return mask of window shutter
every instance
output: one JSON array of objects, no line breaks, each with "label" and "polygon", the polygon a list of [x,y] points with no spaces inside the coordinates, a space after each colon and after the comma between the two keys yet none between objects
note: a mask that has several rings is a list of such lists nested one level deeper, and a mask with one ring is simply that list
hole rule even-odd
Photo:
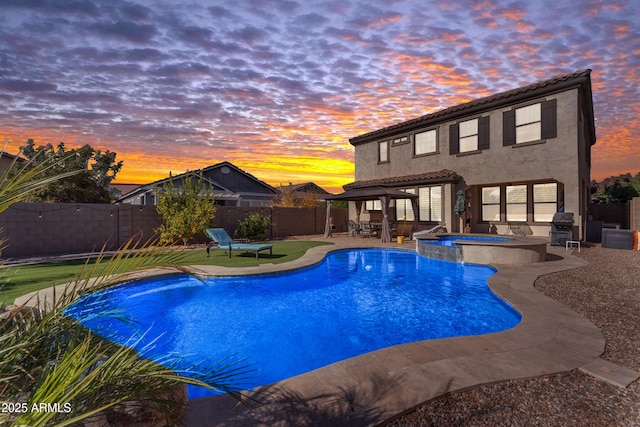
[{"label": "window shutter", "polygon": [[449,143],[450,153],[451,155],[460,153],[459,152],[459,128],[458,124],[452,124],[454,125],[450,125],[449,134]]},{"label": "window shutter", "polygon": [[478,123],[478,150],[486,150],[490,148],[490,118],[491,117],[488,116],[479,118]]},{"label": "window shutter", "polygon": [[516,110],[510,110],[503,113],[503,146],[515,145],[516,141],[515,111]]},{"label": "window shutter", "polygon": [[557,99],[551,99],[542,103],[541,110],[541,139],[545,140],[555,138],[557,137]]}]

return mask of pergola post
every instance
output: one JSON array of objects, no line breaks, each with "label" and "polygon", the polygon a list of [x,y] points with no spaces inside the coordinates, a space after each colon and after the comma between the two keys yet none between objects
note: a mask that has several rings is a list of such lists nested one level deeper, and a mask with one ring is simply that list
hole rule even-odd
[{"label": "pergola post", "polygon": [[418,207],[418,202],[417,198],[412,198],[411,201],[413,211],[414,215],[414,218],[411,231],[410,236],[409,235],[410,240],[413,240],[413,234],[417,231],[418,227],[418,218],[419,214]]},{"label": "pergola post", "polygon": [[324,238],[328,238],[332,237],[332,232],[330,220],[330,213],[332,205],[332,201],[331,200],[327,200],[326,220],[324,234]]},{"label": "pergola post", "polygon": [[391,235],[389,223],[388,218],[388,207],[390,203],[391,197],[385,195],[381,196],[380,195],[381,207],[383,215],[382,223],[381,236],[381,243],[387,243],[391,241]]}]

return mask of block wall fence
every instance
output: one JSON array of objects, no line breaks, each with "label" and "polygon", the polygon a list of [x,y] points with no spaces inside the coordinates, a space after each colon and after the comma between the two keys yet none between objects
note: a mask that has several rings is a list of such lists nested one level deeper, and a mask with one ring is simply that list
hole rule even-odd
[{"label": "block wall fence", "polygon": [[[160,226],[160,220],[154,206],[140,206],[125,204],[83,204],[16,203],[0,215],[0,238],[7,240],[1,254],[2,259],[10,258],[94,252],[100,251],[103,247],[107,250],[115,250],[132,237],[139,238],[142,243],[156,237],[155,229]],[[326,208],[307,209],[287,208],[260,208],[219,206],[211,227],[223,227],[232,235],[238,223],[252,213],[256,212],[272,218],[272,227],[265,235],[265,239],[281,239],[296,235],[307,235],[320,234],[324,232],[326,218]],[[348,209],[331,209],[335,233],[346,231],[346,222],[348,218]],[[194,243],[204,243],[209,240],[202,234],[194,238]]]},{"label": "block wall fence", "polygon": [[597,221],[602,221],[606,223],[612,223],[619,224],[621,229],[640,230],[640,197],[636,197],[629,201],[624,203],[598,204],[594,204],[590,205],[589,212],[593,219]]},{"label": "block wall fence", "polygon": [[630,201],[630,229],[633,230],[640,231],[640,197],[636,197]]}]

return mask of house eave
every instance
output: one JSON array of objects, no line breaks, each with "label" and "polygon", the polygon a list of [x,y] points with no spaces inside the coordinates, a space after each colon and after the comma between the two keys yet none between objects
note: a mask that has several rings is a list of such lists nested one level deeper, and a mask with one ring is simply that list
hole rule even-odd
[{"label": "house eave", "polygon": [[457,183],[463,178],[455,172],[448,170],[434,172],[418,175],[409,175],[397,177],[358,181],[342,186],[346,190],[364,188],[380,187],[391,188],[403,188],[415,186],[451,183]]},{"label": "house eave", "polygon": [[590,77],[591,70],[582,70],[566,76],[561,76],[548,80],[464,103],[397,124],[393,125],[348,139],[351,145],[355,146],[431,126],[496,109],[519,103],[533,98],[545,96],[575,88],[581,88],[584,92],[586,118],[590,124],[590,129],[592,136],[590,142],[591,146],[596,142],[592,99]]}]

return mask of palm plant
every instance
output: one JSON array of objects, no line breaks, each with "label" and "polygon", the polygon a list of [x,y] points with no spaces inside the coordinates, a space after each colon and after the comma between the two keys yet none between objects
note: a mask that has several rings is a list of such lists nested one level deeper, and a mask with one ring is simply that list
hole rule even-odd
[{"label": "palm plant", "polygon": [[[0,414],[0,425],[7,421],[17,426],[63,426],[96,424],[101,426],[124,425],[142,421],[167,425],[176,425],[186,404],[185,383],[219,390],[230,394],[243,402],[243,397],[233,386],[233,382],[247,372],[242,366],[222,362],[208,371],[201,365],[182,370],[178,368],[180,360],[175,357],[154,362],[146,357],[146,349],[138,351],[112,343],[95,334],[70,317],[64,315],[63,309],[84,293],[104,288],[132,279],[135,272],[153,267],[166,267],[186,271],[181,265],[182,253],[155,246],[153,242],[141,245],[132,239],[109,261],[98,277],[91,278],[102,259],[101,255],[95,262],[87,262],[75,280],[48,300],[36,298],[28,303],[5,312],[0,322],[0,401],[8,404]],[[48,164],[21,166],[15,161],[11,168],[0,177],[0,213],[55,178],[39,178],[40,173],[53,165]],[[60,176],[70,176],[72,171]],[[132,339],[141,340],[143,335]]]}]

